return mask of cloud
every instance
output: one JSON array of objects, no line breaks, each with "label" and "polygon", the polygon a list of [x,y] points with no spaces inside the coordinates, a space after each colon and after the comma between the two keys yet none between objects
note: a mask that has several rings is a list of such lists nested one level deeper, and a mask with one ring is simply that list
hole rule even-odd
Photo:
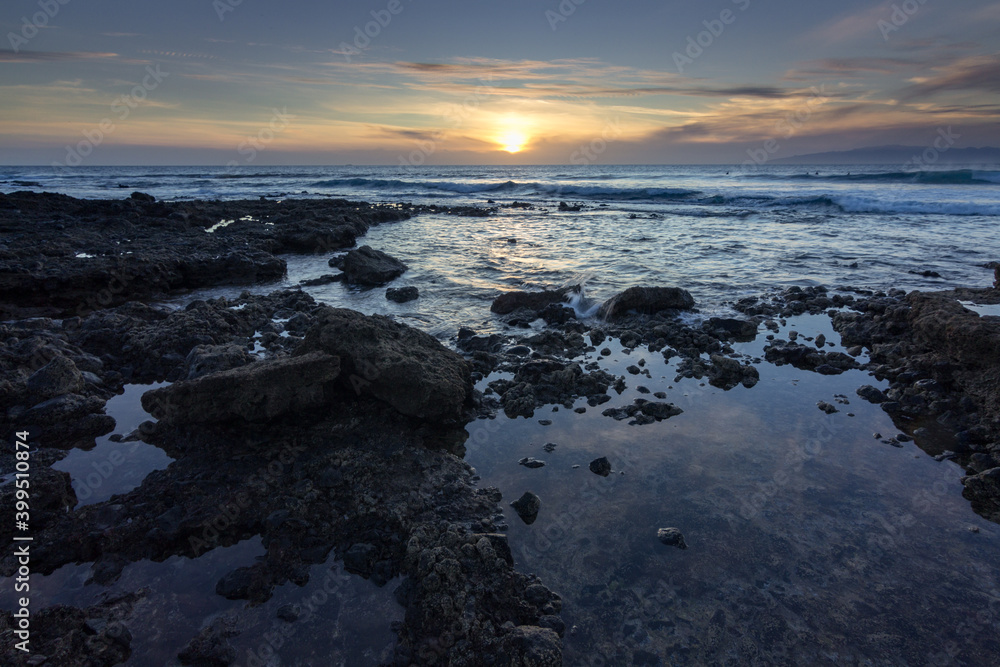
[{"label": "cloud", "polygon": [[938,73],[922,79],[916,84],[901,91],[901,98],[910,101],[950,91],[970,91],[992,93],[1000,93],[1000,54],[968,58],[937,69]]},{"label": "cloud", "polygon": [[872,7],[834,19],[804,34],[800,40],[804,43],[812,43],[821,42],[828,45],[842,43],[863,36],[870,36],[878,33],[878,21],[891,16],[892,10],[891,1],[887,0]]},{"label": "cloud", "polygon": [[0,62],[18,63],[58,62],[69,61],[83,61],[118,58],[119,54],[113,53],[89,52],[62,52],[28,51],[15,52],[11,50],[0,50]]},{"label": "cloud", "polygon": [[818,78],[858,78],[875,74],[897,74],[903,71],[920,69],[926,67],[926,61],[920,60],[885,57],[855,57],[851,58],[832,58],[810,61],[795,69],[789,70],[782,79],[792,81],[812,81]]}]

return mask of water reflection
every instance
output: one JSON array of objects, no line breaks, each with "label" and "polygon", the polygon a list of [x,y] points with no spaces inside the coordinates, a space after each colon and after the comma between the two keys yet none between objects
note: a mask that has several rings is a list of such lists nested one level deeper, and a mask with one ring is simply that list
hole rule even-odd
[{"label": "water reflection", "polygon": [[[689,378],[675,382],[675,366],[641,348],[629,354],[612,344],[613,353],[602,366],[617,372],[643,358],[652,377],[629,376],[629,389],[611,402],[580,416],[564,409],[536,411],[535,418],[472,423],[467,456],[487,485],[498,485],[508,502],[529,490],[540,495],[542,506],[536,523],[527,527],[507,509],[510,537],[519,569],[536,573],[564,598],[566,664],[854,664],[867,661],[876,664],[991,664],[1000,653],[1000,575],[997,567],[1000,527],[979,518],[961,496],[960,467],[934,461],[912,443],[892,448],[872,436],[897,432],[885,413],[854,395],[858,386],[878,383],[860,370],[833,377],[762,363],[757,387],[725,392]],[[638,383],[665,394],[685,412],[664,422],[635,427],[599,415],[601,409],[632,403]],[[821,333],[838,343],[825,316],[791,319],[779,336],[794,328],[805,338]],[[679,527],[689,547],[684,551],[659,544],[657,528]],[[591,473],[586,465],[598,456],[608,456],[615,472],[606,479]],[[532,470],[516,464],[525,455],[546,460],[546,467]],[[761,356],[763,336],[738,348],[751,356]],[[818,400],[834,403],[840,412],[828,415],[815,407]],[[557,446],[548,453],[541,448],[549,441]]]}]

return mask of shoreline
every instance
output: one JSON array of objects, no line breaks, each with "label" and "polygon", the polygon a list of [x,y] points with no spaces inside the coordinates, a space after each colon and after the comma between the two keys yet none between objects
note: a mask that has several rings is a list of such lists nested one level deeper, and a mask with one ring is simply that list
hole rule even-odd
[{"label": "shoreline", "polygon": [[[597,352],[607,338],[682,360],[679,374],[722,389],[753,388],[759,363],[787,364],[824,375],[862,368],[890,381],[889,390],[863,397],[882,404],[901,430],[928,450],[950,451],[970,473],[964,489],[977,512],[1000,524],[1000,409],[997,404],[1000,321],[963,310],[957,299],[1000,304],[1000,290],[959,290],[944,293],[832,294],[825,288],[791,288],[778,296],[741,299],[735,306],[747,319],[713,318],[694,328],[675,317],[696,305],[684,291],[629,290],[603,304],[604,320],[580,321],[564,303],[567,291],[502,294],[494,303],[493,314],[507,324],[504,334],[481,336],[469,328],[457,332],[458,355],[428,336],[384,317],[352,315],[296,291],[195,302],[173,313],[141,303],[167,291],[273,277],[277,249],[328,255],[352,247],[372,224],[402,220],[423,209],[309,199],[290,202],[180,202],[172,207],[140,197],[116,204],[31,194],[40,204],[30,225],[45,219],[46,229],[31,247],[6,248],[2,288],[4,431],[39,423],[43,447],[34,455],[40,573],[74,562],[94,562],[94,582],[112,583],[130,563],[189,552],[193,539],[224,547],[262,535],[269,558],[226,574],[219,582],[220,595],[261,603],[284,581],[302,582],[306,570],[334,553],[355,574],[383,584],[405,574],[397,599],[407,610],[407,621],[398,627],[397,664],[427,664],[444,654],[456,664],[474,664],[475,656],[492,652],[501,664],[560,664],[561,599],[537,580],[515,571],[496,489],[475,489],[476,474],[460,457],[468,423],[497,415],[533,417],[538,409],[586,398],[589,408],[638,427],[678,415],[664,396],[614,410],[599,407],[644,371],[617,376],[575,360],[586,351]],[[169,470],[151,473],[139,487],[108,501],[72,509],[76,499],[67,475],[47,466],[115,427],[103,406],[126,385],[165,380],[176,384],[147,394],[143,406],[159,420],[122,437],[150,440],[176,459]],[[770,339],[766,361],[741,358],[733,344],[769,334],[770,322],[807,313],[831,313],[835,327],[858,354],[831,352],[794,340]],[[53,611],[54,626],[97,650],[99,660],[119,659],[129,644],[103,630],[87,633],[86,617],[119,622],[137,602],[133,596],[76,615]],[[263,484],[212,541],[204,531],[254,475],[286,451],[302,446],[281,464],[280,483]],[[229,656],[227,629],[213,624],[185,648],[191,659]],[[73,266],[108,249],[117,233],[137,248],[126,262],[108,259],[84,271]],[[292,205],[315,218],[308,224],[272,216]],[[480,393],[471,386],[497,371],[511,374]],[[257,219],[204,232],[221,220],[248,216]],[[116,275],[123,289],[92,303]],[[486,215],[489,209],[436,210],[461,215]],[[218,260],[214,253],[240,242],[247,246]],[[5,547],[2,572],[9,577],[15,563]],[[547,326],[539,331],[522,328],[541,317]],[[4,474],[14,467],[9,451],[1,458]],[[249,355],[259,331],[263,354]],[[5,233],[17,229],[10,213],[3,221]],[[11,194],[0,198],[0,210],[10,211]],[[253,389],[228,395],[227,386]]]}]

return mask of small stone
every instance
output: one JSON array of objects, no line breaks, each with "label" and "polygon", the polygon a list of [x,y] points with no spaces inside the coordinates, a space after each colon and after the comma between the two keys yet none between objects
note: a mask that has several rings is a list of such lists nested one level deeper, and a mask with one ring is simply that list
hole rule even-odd
[{"label": "small stone", "polygon": [[819,409],[823,411],[827,414],[832,414],[840,411],[833,405],[824,401],[820,401],[816,404]]},{"label": "small stone", "polygon": [[518,463],[523,466],[532,469],[536,469],[545,466],[545,462],[541,460],[534,459],[533,457],[526,457],[521,459],[520,459]]},{"label": "small stone", "polygon": [[589,469],[594,473],[601,476],[606,477],[611,473],[612,469],[609,460],[605,457],[601,457],[594,460],[589,464]]},{"label": "small stone", "polygon": [[657,536],[660,542],[668,546],[675,546],[681,549],[686,549],[687,547],[685,540],[679,529],[675,528],[662,528],[657,531]]},{"label": "small stone", "polygon": [[276,614],[278,618],[287,622],[294,622],[299,618],[301,611],[300,607],[298,605],[290,604],[286,604],[279,607]]},{"label": "small stone", "polygon": [[539,424],[543,426],[548,426],[552,424],[552,420],[544,419],[538,421]]},{"label": "small stone", "polygon": [[510,504],[527,526],[536,520],[540,507],[540,498],[535,494],[529,491],[524,493],[519,499]]}]

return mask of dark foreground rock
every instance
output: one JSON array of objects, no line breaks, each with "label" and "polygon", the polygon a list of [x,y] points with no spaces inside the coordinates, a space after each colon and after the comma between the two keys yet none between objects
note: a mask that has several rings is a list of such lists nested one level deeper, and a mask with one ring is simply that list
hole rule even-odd
[{"label": "dark foreground rock", "polygon": [[314,352],[300,356],[261,361],[234,369],[202,376],[196,379],[178,382],[165,388],[148,392],[141,397],[144,409],[158,419],[170,422],[202,424],[240,420],[247,422],[260,422],[291,414],[307,413],[320,408],[331,399],[328,390],[340,374],[340,358],[321,352]]},{"label": "dark foreground rock", "polygon": [[445,348],[432,336],[382,316],[365,316],[350,310],[324,307],[317,312],[317,322],[307,333],[296,355],[320,351],[339,358],[342,370],[342,382],[358,393],[373,396],[388,403],[405,415],[429,421],[458,421],[469,404],[472,392],[470,369],[461,356]]}]

